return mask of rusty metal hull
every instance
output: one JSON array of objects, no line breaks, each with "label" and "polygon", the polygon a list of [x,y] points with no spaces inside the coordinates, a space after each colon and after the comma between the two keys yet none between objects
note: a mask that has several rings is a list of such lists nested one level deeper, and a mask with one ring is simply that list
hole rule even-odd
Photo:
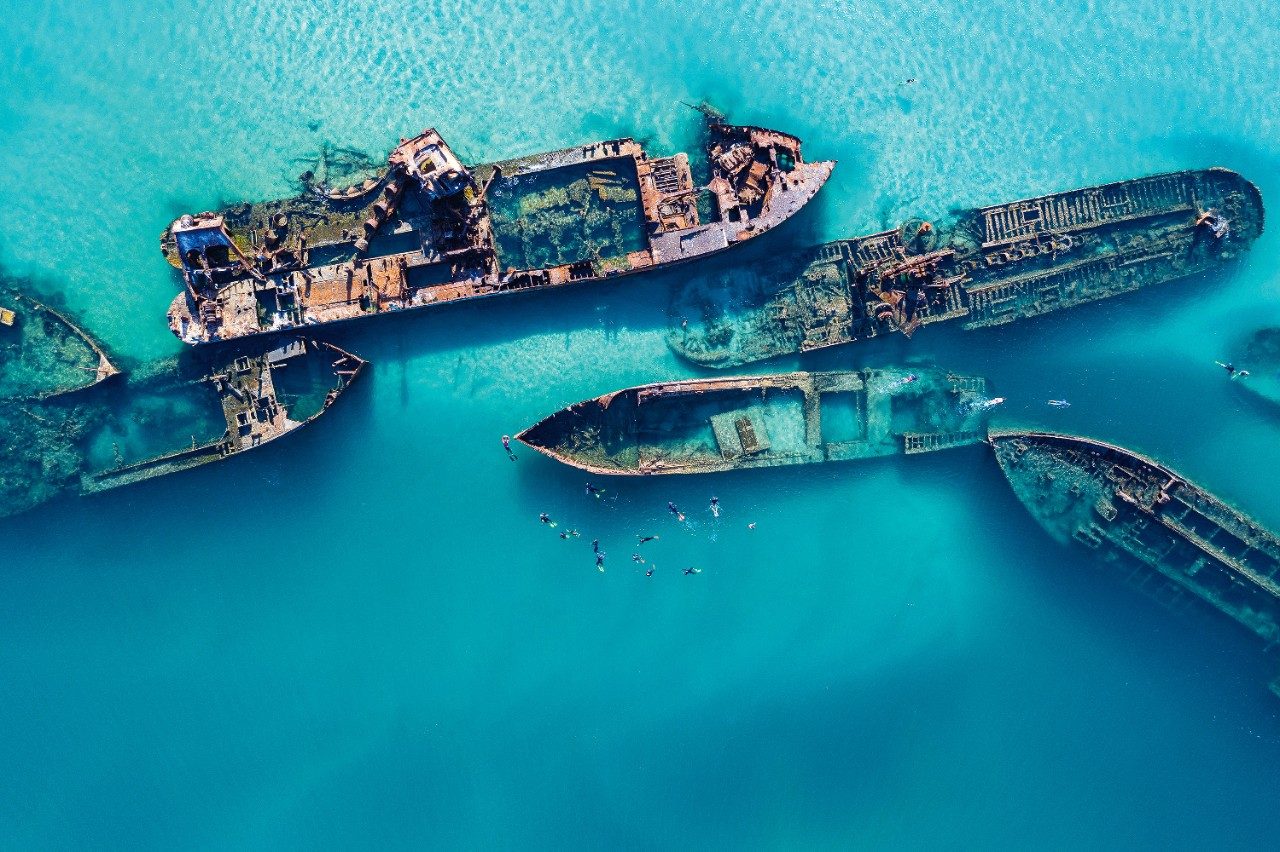
[{"label": "rusty metal hull", "polygon": [[209,386],[208,404],[218,410],[225,423],[225,432],[215,440],[198,443],[193,437],[191,445],[132,463],[120,463],[111,468],[85,474],[81,479],[81,493],[94,493],[201,466],[264,445],[302,428],[322,415],[364,370],[366,361],[331,344],[297,338],[259,355],[237,357],[202,380]]},{"label": "rusty metal hull", "polygon": [[914,219],[893,231],[828,244],[741,270],[692,278],[673,297],[669,343],[680,355],[702,365],[720,368],[902,332],[909,335],[932,323],[953,322],[966,330],[1005,324],[1208,271],[1240,256],[1261,233],[1265,218],[1258,188],[1234,172],[1217,168],[1158,175],[970,210],[941,226]]},{"label": "rusty metal hull", "polygon": [[919,453],[982,442],[989,402],[985,378],[952,375],[938,369],[888,369],[812,372],[657,383],[616,391],[557,412],[516,436],[523,443],[559,461],[594,473],[621,475],[702,473]]},{"label": "rusty metal hull", "polygon": [[345,191],[310,191],[293,199],[235,206],[222,211],[181,217],[162,235],[162,250],[183,275],[185,290],[172,301],[168,316],[172,332],[186,343],[197,345],[473,299],[605,280],[705,257],[766,233],[799,211],[828,180],[834,162],[804,162],[797,138],[768,129],[708,122],[705,156],[709,182],[697,187],[687,155],[653,158],[634,139],[613,140],[467,169],[433,129],[400,144],[381,175]]},{"label": "rusty metal hull", "polygon": [[1199,601],[1228,616],[1272,647],[1280,643],[1280,539],[1260,524],[1154,460],[1110,444],[1076,436],[1034,432],[993,432],[989,439],[1001,467],[1016,494],[1039,523],[1057,542],[1082,546],[1137,588],[1172,606]]}]

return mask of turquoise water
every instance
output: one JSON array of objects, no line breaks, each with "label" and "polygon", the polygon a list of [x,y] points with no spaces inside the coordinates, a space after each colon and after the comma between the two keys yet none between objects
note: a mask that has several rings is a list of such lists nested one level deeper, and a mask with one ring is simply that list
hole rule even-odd
[{"label": "turquoise water", "polygon": [[[204,470],[0,522],[0,830],[5,846],[862,847],[1272,846],[1277,832],[1280,703],[1264,689],[1279,663],[1218,618],[1168,614],[1049,542],[1010,494],[985,449],[828,467],[766,470],[710,478],[612,482],[599,502],[583,495],[583,476],[525,451],[512,465],[497,441],[564,404],[625,385],[696,374],[664,348],[666,275],[370,323],[337,338],[376,366],[326,418],[286,441]],[[469,161],[500,159],[629,133],[668,153],[691,142],[698,116],[678,102],[707,99],[736,119],[798,132],[810,157],[841,160],[830,185],[796,222],[716,263],[735,265],[776,249],[881,229],[899,219],[1170,168],[1233,166],[1279,199],[1280,111],[1273,85],[1280,25],[1267,5],[1047,2],[706,5],[658,1],[630,9],[543,0],[512,6],[299,3],[20,3],[0,21],[0,263],[62,291],[110,346],[136,359],[175,352],[162,315],[178,284],[159,254],[156,235],[176,213],[283,192],[324,142],[376,153],[431,124]],[[917,358],[990,378],[1007,403],[1001,420],[1093,433],[1155,455],[1279,529],[1280,412],[1247,398],[1212,366],[1258,325],[1280,324],[1274,226],[1243,265],[1227,272],[1007,329],[963,334],[944,329],[777,366],[857,367]],[[643,552],[657,568],[651,579],[629,560],[638,532],[662,535]],[[584,537],[565,543],[535,520],[543,510]],[[608,551],[606,573],[594,571],[589,539]],[[683,527],[666,514],[669,499],[690,515]],[[713,493],[725,509],[717,523],[705,508]]]}]

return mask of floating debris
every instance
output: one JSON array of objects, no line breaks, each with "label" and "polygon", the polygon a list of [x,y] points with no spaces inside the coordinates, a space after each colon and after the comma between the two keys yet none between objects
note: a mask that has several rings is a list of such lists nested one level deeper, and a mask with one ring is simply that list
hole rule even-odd
[{"label": "floating debris", "polygon": [[[701,379],[651,384],[613,392],[563,409],[516,436],[521,442],[557,460],[595,473],[636,475],[710,472],[919,453],[981,442],[985,439],[985,414],[991,407],[985,378],[953,375],[940,370],[919,368],[797,373],[736,378]],[[675,506],[669,510],[683,519]]]},{"label": "floating debris", "polygon": [[733,125],[708,117],[705,152],[708,184],[696,187],[687,154],[652,159],[633,139],[611,140],[496,164],[466,168],[434,129],[404,141],[391,153],[386,171],[346,190],[308,191],[293,199],[237,205],[222,211],[181,216],[161,236],[162,251],[182,272],[185,288],[169,309],[170,328],[184,343],[201,344],[473,298],[587,282],[674,264],[720,251],[771,230],[801,209],[829,179],[834,162],[805,163],[797,137],[761,128]]},{"label": "floating debris", "polygon": [[[1052,537],[1063,544],[1078,543],[1115,569],[1123,580],[1172,607],[1194,600],[1209,604],[1263,639],[1269,648],[1280,642],[1280,539],[1253,520],[1157,462],[1112,445],[1080,437],[1047,433],[992,431],[990,441],[1000,465],[1019,499]],[[1270,686],[1280,696],[1279,677]]]},{"label": "floating debris", "polygon": [[946,229],[918,219],[887,232],[828,244],[722,274],[692,278],[673,297],[669,343],[679,354],[701,365],[721,368],[901,332],[909,336],[924,325],[955,320],[966,330],[1004,324],[1203,272],[1240,255],[1262,232],[1264,213],[1258,188],[1234,172],[1215,168],[1153,176],[965,211]]}]

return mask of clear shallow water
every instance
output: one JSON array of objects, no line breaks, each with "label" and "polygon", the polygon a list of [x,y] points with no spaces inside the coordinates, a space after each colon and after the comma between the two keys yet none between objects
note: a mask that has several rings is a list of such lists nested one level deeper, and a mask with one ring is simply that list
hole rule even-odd
[{"label": "clear shallow water", "polygon": [[[1008,492],[985,451],[695,479],[611,483],[603,501],[583,496],[583,476],[525,452],[511,465],[496,440],[562,405],[624,385],[695,374],[664,348],[666,276],[372,323],[337,340],[375,361],[374,372],[313,429],[226,464],[0,523],[0,837],[15,845],[139,845],[788,846],[1263,845],[1274,841],[1280,706],[1264,689],[1277,664],[1226,623],[1165,613],[1050,544]],[[0,260],[61,290],[106,341],[133,358],[174,352],[162,315],[178,284],[156,249],[156,234],[178,212],[283,192],[324,142],[382,153],[402,135],[434,124],[469,161],[503,158],[630,133],[668,152],[687,147],[697,116],[678,103],[706,98],[738,119],[799,133],[810,155],[842,161],[816,205],[780,232],[715,262],[732,265],[780,248],[879,229],[902,218],[1164,169],[1219,164],[1236,168],[1280,199],[1274,69],[1279,27],[1268,8],[1086,2],[755,6],[658,2],[633,12],[543,0],[500,12],[464,6],[237,5],[18,4],[0,22],[6,52],[0,67]],[[934,332],[776,366],[853,367],[917,358],[990,377],[1007,403],[1002,420],[1092,433],[1153,454],[1279,529],[1280,414],[1244,396],[1212,366],[1258,325],[1280,323],[1274,226],[1243,265],[1225,274],[991,333]],[[634,534],[654,532],[651,580],[629,561]],[[585,536],[565,543],[535,521],[542,510]],[[604,576],[592,568],[591,537],[609,553]],[[690,514],[683,529],[665,513],[671,499]],[[718,525],[703,507],[714,492],[725,509]]]}]

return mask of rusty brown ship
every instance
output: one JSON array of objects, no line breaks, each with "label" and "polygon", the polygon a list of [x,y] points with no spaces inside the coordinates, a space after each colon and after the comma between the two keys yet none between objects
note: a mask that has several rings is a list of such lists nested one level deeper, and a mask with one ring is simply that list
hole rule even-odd
[{"label": "rusty brown ship", "polygon": [[916,218],[891,231],[827,244],[743,269],[693,277],[673,296],[669,342],[679,354],[701,365],[721,368],[898,333],[909,335],[930,324],[952,322],[967,330],[1006,324],[1204,272],[1240,256],[1263,231],[1264,211],[1259,189],[1235,172],[1213,168],[1150,176],[970,210],[941,225]]},{"label": "rusty brown ship", "polygon": [[169,327],[186,344],[203,344],[464,300],[610,279],[708,256],[770,231],[799,211],[829,179],[834,162],[805,162],[798,138],[781,132],[708,118],[700,182],[686,154],[652,158],[637,141],[625,137],[494,164],[466,167],[436,131],[429,129],[395,147],[382,174],[343,190],[312,189],[292,198],[179,217],[162,236],[163,252],[181,271],[185,288],[169,308]]}]

